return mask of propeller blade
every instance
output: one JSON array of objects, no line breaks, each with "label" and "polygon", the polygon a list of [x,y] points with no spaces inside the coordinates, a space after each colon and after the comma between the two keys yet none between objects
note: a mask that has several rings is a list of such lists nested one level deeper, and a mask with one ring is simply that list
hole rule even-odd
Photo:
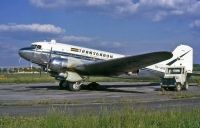
[{"label": "propeller blade", "polygon": [[52,46],[51,48],[49,56],[49,59],[47,64],[47,68],[46,66],[47,69],[47,73],[49,69],[50,60],[51,62],[52,52]]},{"label": "propeller blade", "polygon": [[32,73],[32,69],[33,67],[32,62],[30,62],[30,65],[31,71]]},{"label": "propeller blade", "polygon": [[35,58],[35,54],[37,49],[37,48],[36,46],[34,53],[33,52],[34,56]]},{"label": "propeller blade", "polygon": [[52,46],[50,51],[49,58],[49,62],[51,60],[52,54]]},{"label": "propeller blade", "polygon": [[20,56],[18,63],[19,61],[19,65],[21,65],[21,58]]}]

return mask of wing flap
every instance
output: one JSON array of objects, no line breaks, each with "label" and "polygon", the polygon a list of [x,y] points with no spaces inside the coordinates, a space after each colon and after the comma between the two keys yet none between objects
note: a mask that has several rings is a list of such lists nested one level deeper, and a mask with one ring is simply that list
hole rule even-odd
[{"label": "wing flap", "polygon": [[138,69],[143,68],[150,65],[169,59],[173,56],[171,52],[152,52],[154,53],[150,53],[139,55],[133,56],[129,56],[115,59],[104,61],[93,63],[77,66],[75,69],[78,73],[86,75],[114,75],[124,72],[122,73],[126,72],[135,71],[135,73]]}]

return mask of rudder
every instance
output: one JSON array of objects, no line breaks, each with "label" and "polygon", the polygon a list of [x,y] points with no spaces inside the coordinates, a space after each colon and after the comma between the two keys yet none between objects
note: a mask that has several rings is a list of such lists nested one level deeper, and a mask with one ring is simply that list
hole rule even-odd
[{"label": "rudder", "polygon": [[185,66],[186,69],[188,73],[192,73],[193,69],[193,48],[189,46],[185,45],[180,45],[171,53],[173,53],[173,57],[169,60],[168,61],[166,64],[168,66]]}]

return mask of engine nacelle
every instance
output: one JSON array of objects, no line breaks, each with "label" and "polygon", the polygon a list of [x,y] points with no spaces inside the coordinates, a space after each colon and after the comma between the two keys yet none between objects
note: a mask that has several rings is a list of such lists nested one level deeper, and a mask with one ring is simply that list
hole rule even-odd
[{"label": "engine nacelle", "polygon": [[49,68],[53,71],[57,72],[66,71],[68,66],[68,60],[63,58],[55,58],[51,59],[51,60],[49,64]]},{"label": "engine nacelle", "polygon": [[64,80],[72,82],[82,81],[83,79],[79,74],[75,72],[68,71],[64,73],[59,73],[55,78],[58,80]]}]

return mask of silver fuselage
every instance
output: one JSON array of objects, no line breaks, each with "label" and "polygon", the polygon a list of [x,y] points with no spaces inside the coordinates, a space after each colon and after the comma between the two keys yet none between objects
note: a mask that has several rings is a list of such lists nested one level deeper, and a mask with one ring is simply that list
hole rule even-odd
[{"label": "silver fuselage", "polygon": [[[106,61],[110,59],[114,59],[123,57],[126,55],[123,55],[102,51],[91,49],[84,48],[76,46],[69,45],[63,44],[65,45],[59,44],[52,44],[40,42],[41,43],[35,43],[32,45],[39,45],[42,47],[26,47],[19,50],[19,55],[23,58],[27,60],[44,68],[46,68],[48,64],[52,59],[53,58],[61,58],[67,60],[67,67],[74,67],[85,64],[93,63],[101,61]],[[138,73],[131,75],[132,78],[134,76],[139,77],[159,77],[164,74],[163,73],[158,71],[147,68],[141,68]],[[84,53],[83,54],[83,50],[87,52]],[[127,73],[123,73],[126,75],[127,75]],[[78,50],[75,49],[77,48]],[[128,76],[130,75],[129,73]],[[72,52],[71,50],[72,48]]]}]

